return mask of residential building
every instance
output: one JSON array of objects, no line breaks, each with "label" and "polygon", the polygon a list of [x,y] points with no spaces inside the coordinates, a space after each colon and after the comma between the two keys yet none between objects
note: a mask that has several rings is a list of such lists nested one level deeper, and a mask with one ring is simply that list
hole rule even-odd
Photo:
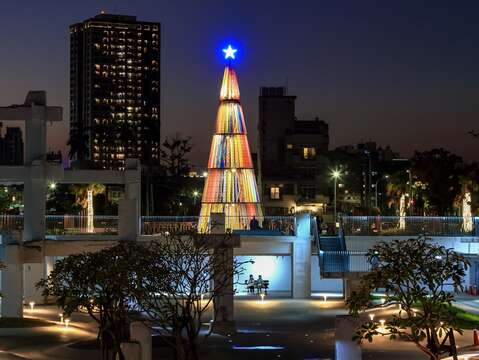
[{"label": "residential building", "polygon": [[23,140],[22,131],[20,127],[7,127],[6,131],[4,136],[2,136],[2,125],[0,122],[0,165],[23,165],[24,161],[24,145]]},{"label": "residential building", "polygon": [[160,148],[160,23],[139,21],[135,16],[102,14],[70,26],[70,143],[75,160],[91,160],[105,169],[124,169],[126,158],[138,158],[144,166],[158,162]]},{"label": "residential building", "polygon": [[259,101],[259,151],[260,187],[262,191],[262,200],[267,214],[285,214],[303,210],[311,210],[317,212],[323,212],[330,201],[328,194],[329,183],[328,178],[329,160],[327,156],[329,144],[329,127],[327,123],[317,118],[310,120],[298,119],[295,114],[295,104],[296,96],[287,95],[287,89],[283,87],[261,87]]}]

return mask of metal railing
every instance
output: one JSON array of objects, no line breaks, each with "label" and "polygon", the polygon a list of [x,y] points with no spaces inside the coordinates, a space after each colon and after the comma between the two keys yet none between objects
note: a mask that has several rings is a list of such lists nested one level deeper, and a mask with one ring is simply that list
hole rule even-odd
[{"label": "metal railing", "polygon": [[354,272],[368,272],[371,268],[371,264],[367,261],[366,252],[356,251],[320,251],[320,269],[322,273],[331,273]]},{"label": "metal railing", "polygon": [[140,224],[140,233],[143,235],[155,235],[168,233],[183,232],[196,231],[198,227],[199,219],[201,219],[197,216],[142,216]]},{"label": "metal railing", "polygon": [[395,235],[398,236],[416,236],[420,235],[435,236],[479,236],[479,217],[432,217],[410,216],[401,217],[397,216],[343,216],[341,219],[345,235],[368,236],[374,235],[389,236]]},{"label": "metal railing", "polygon": [[6,232],[10,233],[11,232],[22,231],[24,226],[24,220],[23,215],[14,215],[0,214],[0,232]]},{"label": "metal railing", "polygon": [[251,228],[251,217],[226,217],[226,228],[228,228],[228,222],[235,223],[239,222],[241,224],[242,230],[247,231],[261,231],[265,232],[278,233],[282,235],[296,235],[296,216],[263,216],[256,219],[258,222],[258,228]]},{"label": "metal railing", "polygon": [[[141,235],[154,235],[167,233],[197,231],[201,220],[202,232],[209,232],[211,225],[211,221],[209,217],[188,216],[142,216],[140,224]],[[292,235],[296,234],[296,220],[294,216],[265,216],[257,218],[258,224],[258,228],[251,229],[250,224],[252,217],[236,217],[233,216],[225,218],[225,228],[240,228],[243,234],[251,232],[252,234],[256,232],[284,235]]]},{"label": "metal railing", "polygon": [[76,235],[91,234],[114,235],[118,235],[118,216],[110,216],[94,215],[92,221],[86,216],[70,215],[47,215],[45,221],[45,235]]}]

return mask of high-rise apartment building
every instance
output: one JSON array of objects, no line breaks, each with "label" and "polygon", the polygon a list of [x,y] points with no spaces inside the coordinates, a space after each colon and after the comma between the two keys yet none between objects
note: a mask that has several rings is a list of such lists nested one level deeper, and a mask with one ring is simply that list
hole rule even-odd
[{"label": "high-rise apartment building", "polygon": [[160,140],[160,23],[137,21],[135,16],[102,14],[70,26],[70,145],[74,159],[93,161],[105,169],[122,169],[126,158],[138,158],[144,164],[153,164],[158,161]]},{"label": "high-rise apartment building", "polygon": [[5,135],[2,138],[2,123],[0,123],[0,165],[23,165],[24,161],[24,146],[22,134],[22,131],[20,127],[7,127]]}]

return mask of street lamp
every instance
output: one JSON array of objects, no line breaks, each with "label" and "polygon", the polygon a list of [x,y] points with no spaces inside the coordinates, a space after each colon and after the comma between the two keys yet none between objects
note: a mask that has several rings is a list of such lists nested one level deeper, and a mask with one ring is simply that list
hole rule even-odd
[{"label": "street lamp", "polygon": [[334,181],[334,219],[335,223],[337,219],[337,181],[341,176],[342,175],[340,171],[340,170],[337,169],[332,171],[331,175]]},{"label": "street lamp", "polygon": [[199,195],[199,193],[196,189],[195,191],[193,191],[194,204],[196,205],[197,199]]},{"label": "street lamp", "polygon": [[378,208],[378,184],[380,181],[389,179],[389,175],[385,175],[384,177],[378,179],[375,183],[375,207]]}]

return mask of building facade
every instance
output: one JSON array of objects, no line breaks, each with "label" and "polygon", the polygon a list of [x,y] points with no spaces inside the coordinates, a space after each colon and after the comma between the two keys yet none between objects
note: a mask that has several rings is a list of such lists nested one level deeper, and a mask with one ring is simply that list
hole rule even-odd
[{"label": "building facade", "polygon": [[91,160],[104,169],[124,169],[125,158],[139,158],[142,164],[150,164],[158,161],[160,140],[160,23],[139,21],[133,16],[102,14],[70,26],[70,138],[71,154],[75,160]]},{"label": "building facade", "polygon": [[7,127],[6,131],[4,136],[2,136],[2,125],[0,122],[0,165],[24,165],[24,145],[23,140],[22,131],[20,127]]},{"label": "building facade", "polygon": [[330,201],[329,196],[327,172],[329,161],[327,156],[329,144],[329,125],[318,118],[311,120],[299,120],[295,115],[295,104],[296,96],[288,95],[285,87],[261,87],[259,101],[259,140],[258,144],[259,156],[260,184],[266,214],[281,215],[303,210],[311,210],[315,212],[323,212]]}]

